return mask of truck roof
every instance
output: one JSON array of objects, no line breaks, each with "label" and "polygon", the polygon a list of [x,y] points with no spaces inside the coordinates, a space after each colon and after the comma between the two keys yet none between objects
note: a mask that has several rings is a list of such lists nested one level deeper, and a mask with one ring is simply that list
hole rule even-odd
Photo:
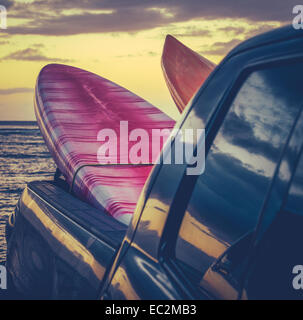
[{"label": "truck roof", "polygon": [[245,51],[261,46],[266,45],[277,42],[287,41],[299,37],[303,37],[303,30],[299,29],[299,30],[294,29],[292,25],[288,25],[283,27],[275,29],[271,31],[258,35],[247,40],[241,43],[229,52],[226,58],[230,58],[230,57],[240,53],[241,52]]}]

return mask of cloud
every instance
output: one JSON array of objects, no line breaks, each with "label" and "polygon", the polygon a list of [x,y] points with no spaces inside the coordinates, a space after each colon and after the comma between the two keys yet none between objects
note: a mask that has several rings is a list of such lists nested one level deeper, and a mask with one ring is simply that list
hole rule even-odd
[{"label": "cloud", "polygon": [[293,17],[292,10],[293,6],[297,4],[297,0],[280,1],[274,0],[268,0],[256,3],[256,0],[211,0],[186,0],[103,0],[93,0],[89,1],[73,0],[40,0],[29,3],[14,3],[9,13],[14,18],[28,19],[28,21],[18,26],[11,26],[5,31],[9,34],[67,35],[86,33],[127,32],[135,32],[179,22],[184,22],[196,19],[220,19],[229,18],[236,19],[243,18],[255,23],[267,21],[291,22]]},{"label": "cloud", "polygon": [[212,47],[210,48],[206,48],[199,51],[202,55],[208,54],[211,55],[225,55],[232,49],[242,41],[238,39],[233,39],[233,40],[226,42],[216,42],[210,46]]},{"label": "cloud", "polygon": [[273,26],[270,24],[262,24],[258,26],[257,27],[250,30],[245,33],[245,37],[248,38],[255,36],[262,33],[267,32],[273,29]]},{"label": "cloud", "polygon": [[10,60],[33,61],[57,62],[69,62],[72,60],[56,58],[51,58],[46,56],[42,54],[40,50],[36,48],[26,48],[28,49],[20,50],[16,51],[5,56],[1,58],[0,57],[0,61],[6,60]]},{"label": "cloud", "polygon": [[236,26],[229,26],[225,27],[222,27],[217,29],[217,31],[220,31],[226,33],[238,34],[242,34],[246,32],[246,29],[244,27]]},{"label": "cloud", "polygon": [[4,89],[0,89],[0,95],[7,95],[19,93],[26,93],[30,92],[31,93],[35,90],[31,88],[24,88],[20,87],[22,88],[16,88]]},{"label": "cloud", "polygon": [[4,31],[9,34],[31,34],[56,36],[57,35],[71,35],[87,33],[129,32],[136,32],[161,26],[173,21],[172,18],[165,18],[164,20],[161,12],[147,10],[141,11],[137,9],[125,9],[116,11],[111,14],[103,13],[96,13],[84,12],[81,14],[68,15],[60,14],[52,16],[37,16],[33,12],[34,19],[24,24],[17,26],[10,27]]},{"label": "cloud", "polygon": [[209,30],[203,29],[198,29],[186,28],[185,32],[177,33],[173,33],[171,34],[175,37],[206,37],[211,35],[211,32]]},{"label": "cloud", "polygon": [[8,0],[1,0],[0,5],[1,5],[8,9],[8,8],[12,7],[14,3],[12,2],[14,1]]},{"label": "cloud", "polygon": [[32,44],[31,47],[40,48],[42,48],[46,46],[42,43],[34,43],[36,44]]},{"label": "cloud", "polygon": [[149,51],[147,54],[150,56],[157,56],[158,54],[158,53],[153,51]]},{"label": "cloud", "polygon": [[114,56],[117,58],[136,58],[141,57],[147,55],[153,57],[159,55],[159,53],[154,51],[146,51],[148,52],[143,52],[134,54],[118,55]]}]

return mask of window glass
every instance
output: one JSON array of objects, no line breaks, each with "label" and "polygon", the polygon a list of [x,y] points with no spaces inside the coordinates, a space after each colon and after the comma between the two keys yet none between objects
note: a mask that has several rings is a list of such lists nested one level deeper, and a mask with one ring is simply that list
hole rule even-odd
[{"label": "window glass", "polygon": [[286,210],[287,210],[300,215],[303,215],[303,156],[301,156],[290,188],[288,197],[286,205]]},{"label": "window glass", "polygon": [[189,272],[191,277],[200,279],[209,266],[236,241],[254,228],[257,222],[258,216],[282,151],[302,103],[302,90],[299,78],[303,69],[303,64],[294,64],[265,69],[253,72],[245,80],[228,111],[208,153],[204,172],[199,178],[194,189],[182,223],[176,245],[176,257],[182,267]]},{"label": "window glass", "polygon": [[302,201],[303,169],[303,156],[301,155],[289,192],[288,198],[284,207],[278,212],[258,244],[252,265],[245,284],[242,296],[249,299],[302,299],[302,291],[296,289],[297,283],[300,288],[301,281],[300,272],[295,271],[295,266],[302,265],[303,257],[302,247],[303,237],[302,229],[303,227]]}]

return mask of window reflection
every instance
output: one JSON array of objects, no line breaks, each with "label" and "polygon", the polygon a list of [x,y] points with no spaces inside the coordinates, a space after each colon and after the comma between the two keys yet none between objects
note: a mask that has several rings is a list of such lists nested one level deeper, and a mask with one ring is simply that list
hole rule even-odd
[{"label": "window reflection", "polygon": [[303,215],[303,156],[301,156],[301,157],[298,164],[295,175],[290,188],[288,197],[286,207],[287,210],[300,215]]},{"label": "window reflection", "polygon": [[176,257],[181,261],[194,268],[202,275],[214,260],[218,258],[229,246],[246,233],[254,228],[271,179],[286,141],[302,103],[302,96],[299,77],[303,69],[303,64],[281,66],[254,72],[248,77],[237,94],[207,155],[205,172],[199,178],[197,182],[183,220],[176,246]]}]

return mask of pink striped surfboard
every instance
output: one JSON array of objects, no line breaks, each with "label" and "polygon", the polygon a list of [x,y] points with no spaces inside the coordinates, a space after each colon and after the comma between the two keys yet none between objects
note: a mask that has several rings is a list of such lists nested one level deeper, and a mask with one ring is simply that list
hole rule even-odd
[{"label": "pink striped surfboard", "polygon": [[[51,64],[42,69],[37,79],[35,99],[35,113],[42,134],[55,162],[69,184],[73,189],[74,194],[88,202],[97,208],[105,208],[108,213],[125,224],[129,223],[142,189],[152,169],[152,165],[127,165],[93,166],[99,164],[97,156],[101,143],[97,138],[100,129],[113,129],[119,136],[120,128],[120,121],[128,121],[128,132],[141,127],[152,136],[152,129],[173,129],[175,121],[155,107],[129,91],[108,80],[89,72],[70,66],[55,64]],[[123,152],[127,152],[136,142],[129,142],[128,149],[123,147],[118,135],[117,144],[117,155],[129,159]],[[153,141],[149,141],[149,149],[151,155]],[[150,157],[148,164],[153,160]]]},{"label": "pink striped surfboard", "polygon": [[168,88],[175,103],[181,114],[187,104],[204,82],[216,65],[192,50],[170,35],[167,34],[163,50],[161,64],[163,72]]}]

